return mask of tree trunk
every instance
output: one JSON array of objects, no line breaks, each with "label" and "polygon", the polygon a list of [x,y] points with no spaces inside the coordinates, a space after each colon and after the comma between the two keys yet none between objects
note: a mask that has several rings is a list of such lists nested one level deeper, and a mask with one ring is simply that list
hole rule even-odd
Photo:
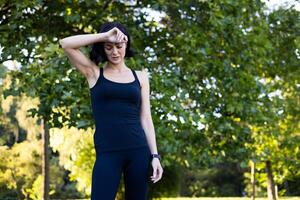
[{"label": "tree trunk", "polygon": [[289,185],[287,180],[285,180],[284,183],[284,187],[286,191],[285,195],[288,196],[292,195],[290,194]]},{"label": "tree trunk", "polygon": [[43,185],[43,189],[42,194],[43,192],[43,200],[49,200],[49,150],[48,152],[49,144],[49,129],[47,125],[47,120],[48,119],[44,118],[42,120],[41,126],[42,124],[43,138],[43,160],[42,169]]},{"label": "tree trunk", "polygon": [[256,184],[255,175],[255,162],[251,160],[251,178],[252,192],[252,200],[255,200],[255,182]]},{"label": "tree trunk", "polygon": [[17,199],[19,200],[23,200],[24,198],[24,196],[22,192],[22,185],[21,187],[20,183],[16,183],[17,188],[16,189],[17,195]]},{"label": "tree trunk", "polygon": [[271,165],[271,161],[267,160],[269,161],[266,161],[266,165],[267,179],[267,186],[268,200],[277,200],[276,198],[275,187],[273,178]]}]

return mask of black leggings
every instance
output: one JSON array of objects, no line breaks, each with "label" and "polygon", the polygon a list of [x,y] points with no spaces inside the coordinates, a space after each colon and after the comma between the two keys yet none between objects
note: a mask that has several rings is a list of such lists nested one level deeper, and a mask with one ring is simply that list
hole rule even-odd
[{"label": "black leggings", "polygon": [[150,180],[150,175],[149,177],[151,164],[151,153],[148,146],[134,148],[117,151],[113,151],[98,153],[96,153],[96,160],[94,164],[92,175],[91,200],[115,200],[116,193],[117,193],[122,172],[124,173],[125,195],[125,200],[146,200],[148,191],[148,180]]}]

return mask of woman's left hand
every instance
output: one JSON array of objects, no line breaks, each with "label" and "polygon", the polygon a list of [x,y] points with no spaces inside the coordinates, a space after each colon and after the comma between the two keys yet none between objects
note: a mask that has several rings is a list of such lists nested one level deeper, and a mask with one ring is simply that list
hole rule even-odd
[{"label": "woman's left hand", "polygon": [[153,176],[152,174],[151,179],[153,182],[154,183],[155,183],[161,179],[163,173],[163,169],[160,163],[160,160],[157,158],[152,158]]}]

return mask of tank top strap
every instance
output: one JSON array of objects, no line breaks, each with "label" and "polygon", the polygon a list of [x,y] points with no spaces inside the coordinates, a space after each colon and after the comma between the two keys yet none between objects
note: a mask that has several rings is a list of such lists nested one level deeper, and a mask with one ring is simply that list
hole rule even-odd
[{"label": "tank top strap", "polygon": [[131,69],[132,72],[136,81],[138,81],[138,80],[135,70]]},{"label": "tank top strap", "polygon": [[135,70],[131,69],[135,78],[135,82],[138,83],[138,84],[141,88],[141,85],[136,73]]}]

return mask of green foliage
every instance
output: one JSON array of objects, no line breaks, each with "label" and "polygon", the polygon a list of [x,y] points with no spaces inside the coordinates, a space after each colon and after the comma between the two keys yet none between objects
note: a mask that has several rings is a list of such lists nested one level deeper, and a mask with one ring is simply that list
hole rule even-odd
[{"label": "green foliage", "polygon": [[[299,76],[300,72],[299,67],[299,59],[295,54],[295,50],[299,48],[299,43],[297,43],[297,31],[293,27],[299,26],[299,12],[291,9],[289,10],[280,9],[270,14],[267,19],[268,25],[268,31],[266,34],[271,46],[277,50],[269,49],[266,55],[264,66],[271,68],[264,71],[264,76],[259,80],[261,83],[261,95],[259,99],[257,109],[259,114],[253,121],[251,128],[253,142],[247,142],[246,147],[251,149],[252,157],[259,166],[264,166],[264,162],[269,159],[272,163],[273,173],[275,184],[283,185],[285,181],[292,179],[296,180],[300,178],[299,170],[300,164],[299,160],[300,156],[299,151],[300,137],[299,132],[300,128],[299,123],[300,117],[299,102],[297,99],[299,95],[299,91],[297,88],[297,78],[294,76]],[[266,189],[266,180],[265,169],[258,169],[257,178],[259,185],[257,186]],[[284,187],[279,187],[279,194],[284,195],[287,189]]]},{"label": "green foliage", "polygon": [[[8,189],[15,190],[19,198],[41,199],[41,165],[40,160],[42,159],[41,155],[41,151],[42,147],[41,141],[26,141],[14,144],[14,146],[10,148],[6,146],[0,146],[0,178],[1,182],[5,182]],[[50,163],[50,171],[52,176],[50,180],[50,185],[51,191],[50,195],[54,193],[56,188],[63,184],[62,175],[62,169],[58,167],[58,164],[53,157]]]},{"label": "green foliage", "polygon": [[33,183],[32,188],[27,189],[26,191],[29,195],[29,198],[35,200],[42,199],[42,192],[41,194],[42,188],[42,177],[43,176],[39,175],[38,176],[34,182]]},{"label": "green foliage", "polygon": [[181,193],[180,191],[181,196],[215,196],[213,197],[222,196],[240,196],[242,187],[241,183],[242,177],[243,179],[243,174],[241,170],[237,164],[231,163],[224,163],[209,169],[185,170],[184,173],[183,178],[181,181],[182,186],[181,187]]},{"label": "green foliage", "polygon": [[0,148],[1,154],[0,152],[1,159],[0,157],[1,162],[0,167],[0,176],[1,180],[7,183],[6,187],[10,189],[14,189],[17,193],[19,198],[25,197],[24,188],[30,188],[32,183],[40,172],[41,168],[39,161],[41,159],[40,148],[42,143],[37,141],[35,142],[23,142],[15,145],[10,149],[6,146],[1,146]]},{"label": "green foliage", "polygon": [[81,192],[87,195],[90,195],[91,179],[92,172],[93,166],[95,159],[95,153],[93,141],[93,130],[89,129],[85,131],[74,128],[68,129],[67,128],[59,129],[55,128],[50,130],[50,145],[54,152],[59,152],[59,165],[63,166],[66,170],[70,171],[69,175],[70,181],[74,181],[77,183],[76,188]]},{"label": "green foliage", "polygon": [[[37,1],[5,2],[1,8],[1,12],[6,17],[1,23],[3,51],[2,60],[14,59],[22,63],[21,70],[10,71],[11,81],[10,88],[3,91],[4,97],[25,93],[29,96],[38,98],[40,102],[39,107],[30,109],[31,116],[46,117],[49,126],[57,128],[74,127],[87,130],[93,126],[87,82],[70,64],[58,44],[58,39],[74,34],[95,33],[104,21],[117,20],[126,25],[132,37],[132,44],[138,53],[134,59],[127,60],[128,66],[137,69],[145,68],[149,71],[151,90],[151,107],[156,134],[158,148],[162,155],[162,164],[168,169],[177,164],[192,170],[203,166],[212,167],[220,163],[228,162],[241,163],[245,167],[250,158],[261,164],[267,159],[272,161],[274,168],[274,176],[276,184],[282,184],[284,180],[292,180],[299,176],[299,82],[299,12],[292,9],[280,9],[266,15],[263,1],[249,1],[218,0],[216,1],[193,1],[189,2],[167,1],[138,1],[134,6],[127,1],[64,1],[60,2],[50,1]],[[77,156],[73,161],[68,158],[63,162],[65,168],[71,171],[70,178],[77,181],[79,190],[88,194],[90,182],[89,175],[92,165],[93,146],[90,140],[82,140],[78,143],[73,140],[69,143],[75,145],[70,152]],[[145,6],[165,14],[160,22],[148,21]],[[263,170],[258,176],[260,186],[264,188]],[[89,48],[83,47],[83,51],[87,56]],[[24,47],[29,53],[19,53]],[[0,67],[0,78],[5,73]],[[85,132],[82,137],[92,137]],[[64,147],[57,147],[61,154]],[[33,12],[21,12],[29,8]],[[82,152],[75,150],[79,145]],[[59,134],[53,134],[54,139]]]}]

